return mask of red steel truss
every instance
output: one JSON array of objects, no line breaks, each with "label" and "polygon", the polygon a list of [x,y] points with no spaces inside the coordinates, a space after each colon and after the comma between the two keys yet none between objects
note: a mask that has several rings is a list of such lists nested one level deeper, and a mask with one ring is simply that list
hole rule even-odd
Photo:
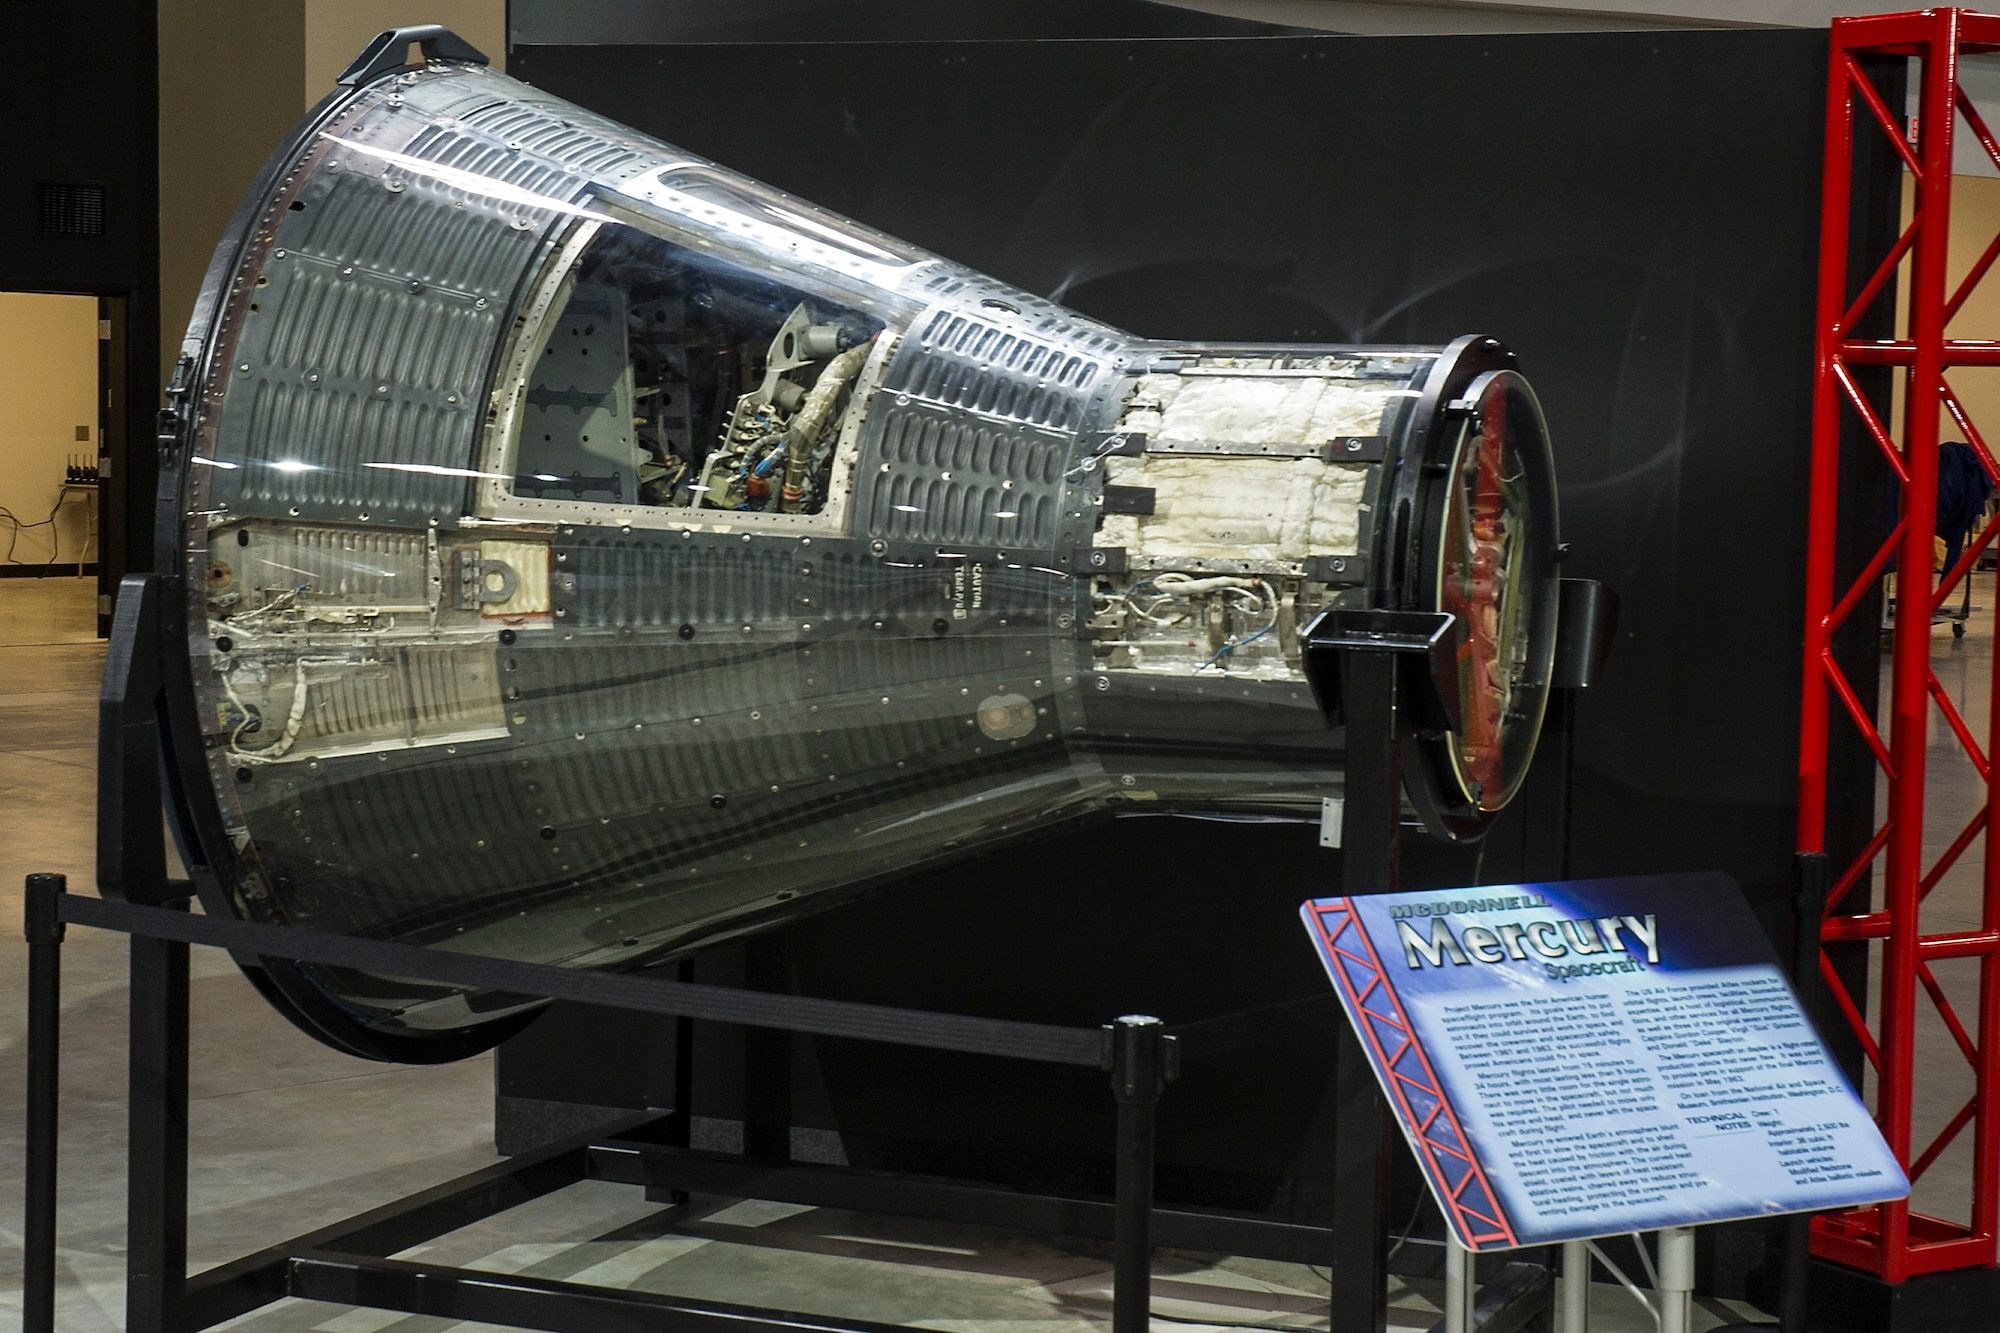
[{"label": "red steel truss", "polygon": [[[1947,267],[1954,136],[1965,131],[2000,165],[2000,146],[1958,84],[1959,57],[2000,48],[2000,16],[1948,9],[1833,21],[1819,285],[1811,474],[1798,846],[1805,852],[1825,851],[1829,727],[1852,725],[1866,741],[1887,782],[1886,818],[1858,857],[1834,876],[1827,902],[1835,905],[1880,860],[1881,909],[1826,916],[1821,941],[1879,941],[1883,947],[1878,1022],[1871,1025],[1822,951],[1820,972],[1878,1076],[1877,1122],[1910,1175],[1918,1178],[1969,1124],[1974,1132],[1974,1175],[1970,1226],[1924,1216],[1902,1202],[1815,1219],[1813,1252],[1895,1282],[1928,1272],[1995,1264],[2000,1190],[2000,803],[1992,800],[1992,755],[2000,754],[2000,706],[1993,707],[1984,750],[1930,666],[1932,618],[2000,531],[1986,527],[1933,588],[1923,578],[1932,569],[1942,403],[1996,482],[2000,467],[1946,378],[1952,366],[2000,366],[2000,342],[1948,339],[1946,326],[2000,254],[1998,235],[1954,290],[1948,290]],[[1848,281],[1855,134],[1885,134],[1915,181],[1913,220],[1857,292]],[[1843,432],[1853,424],[1899,482],[1896,525],[1852,584],[1837,589],[1835,563]],[[1934,1142],[1912,1145],[1913,1048],[1920,986],[1976,1073],[1976,1093]],[[1887,737],[1835,661],[1832,638],[1893,563],[1900,574],[1893,629]],[[1987,785],[1988,798],[1974,819],[1934,861],[1924,847],[1926,729],[1934,707]],[[1926,935],[1918,917],[1924,898],[1984,832],[1982,929]],[[1861,63],[1872,56],[1909,58],[1919,95],[1914,137],[1909,135]],[[1849,333],[1884,292],[1907,256],[1907,338],[1858,340]],[[1900,448],[1850,372],[1854,366],[1893,366],[1903,378],[1905,414]],[[1976,1038],[1952,1007],[1931,969],[1937,959],[1981,959]],[[2000,697],[2000,653],[1996,653],[1995,695]]]}]

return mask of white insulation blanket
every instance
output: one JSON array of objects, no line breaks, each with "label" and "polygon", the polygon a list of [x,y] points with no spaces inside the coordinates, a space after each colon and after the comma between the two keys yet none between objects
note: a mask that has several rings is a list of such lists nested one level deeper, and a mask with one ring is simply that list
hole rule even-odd
[{"label": "white insulation blanket", "polygon": [[1097,542],[1126,548],[1129,556],[1147,559],[1300,560],[1313,555],[1353,554],[1357,551],[1359,510],[1368,474],[1367,465],[1326,464],[1314,458],[1150,454],[1106,459],[1108,481],[1155,490],[1153,515],[1107,515]]},{"label": "white insulation blanket", "polygon": [[1272,378],[1213,376],[1148,375],[1136,387],[1119,427],[1165,442],[1197,442],[1284,445],[1319,444],[1337,437],[1376,435],[1393,394],[1391,387],[1318,377]]}]

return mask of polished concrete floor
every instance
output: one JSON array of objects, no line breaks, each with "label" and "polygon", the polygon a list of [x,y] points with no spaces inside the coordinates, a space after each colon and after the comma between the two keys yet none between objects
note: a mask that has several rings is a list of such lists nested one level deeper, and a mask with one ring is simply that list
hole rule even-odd
[{"label": "polished concrete floor", "polygon": [[[1109,1276],[1105,1252],[1005,1233],[747,1201],[700,1199],[686,1209],[661,1209],[624,1187],[585,1184],[445,1238],[406,1257],[974,1333],[1084,1333],[1107,1323]],[[492,1162],[490,1060],[437,1068],[385,1067],[341,1056],[298,1034],[268,1008],[221,954],[194,951],[189,1262],[197,1270]],[[104,652],[93,636],[94,589],[81,581],[0,579],[0,800],[9,814],[0,848],[0,1202],[0,1328],[19,1322],[25,952],[16,929],[24,874],[56,870],[91,891],[94,703]],[[65,949],[60,1327],[67,1333],[95,1333],[122,1327],[125,956],[122,938],[72,927]],[[1155,1328],[1325,1328],[1328,1314],[1325,1279],[1304,1266],[1168,1253],[1158,1259]],[[229,1325],[258,1333],[431,1333],[472,1326],[287,1300]],[[1979,701],[1970,721],[1983,737],[1985,686],[1993,663],[1990,631],[1938,640],[1938,670],[1955,698]],[[1943,1125],[1970,1086],[1940,1024],[1926,1029],[1923,1123]],[[1920,1203],[1946,1217],[1963,1211],[1969,1161],[1964,1144],[1945,1154],[1920,1186]],[[1926,911],[1935,925],[1977,923],[1977,871],[1970,865],[1941,882]],[[1934,804],[1941,847],[1977,806],[1977,797],[1941,756]],[[1620,1288],[1600,1284],[1592,1297],[1594,1333],[1637,1333],[1653,1322]],[[1428,1328],[1437,1317],[1434,1288],[1397,1286],[1391,1320],[1400,1328]],[[1731,1314],[1720,1305],[1696,1311],[1697,1333]],[[1940,968],[1947,992],[1963,992],[1970,978]]]}]

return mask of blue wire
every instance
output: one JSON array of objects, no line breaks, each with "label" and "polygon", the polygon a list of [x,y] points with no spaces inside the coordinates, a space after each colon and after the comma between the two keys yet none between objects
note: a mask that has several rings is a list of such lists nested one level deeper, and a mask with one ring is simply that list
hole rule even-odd
[{"label": "blue wire", "polygon": [[1224,655],[1229,652],[1252,643],[1270,633],[1273,627],[1268,626],[1233,644],[1226,644],[1196,670],[1198,671],[1213,665]]}]

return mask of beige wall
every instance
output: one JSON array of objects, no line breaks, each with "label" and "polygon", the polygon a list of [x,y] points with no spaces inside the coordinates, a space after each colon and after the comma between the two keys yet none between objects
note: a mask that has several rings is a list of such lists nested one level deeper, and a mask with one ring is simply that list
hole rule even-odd
[{"label": "beige wall", "polygon": [[[2000,179],[1963,175],[1954,177],[1948,288],[1953,291],[2000,229]],[[1962,368],[1949,372],[1948,379],[1989,448],[2000,449],[2000,369]],[[1973,291],[1946,333],[1952,338],[2000,340],[2000,264]],[[1947,415],[1939,422],[1943,439],[1965,439],[1965,432]]]},{"label": "beige wall", "polygon": [[[96,297],[0,292],[0,504],[26,524],[46,519],[60,496],[69,454],[95,455],[98,445],[98,350]],[[88,496],[77,495],[60,509],[55,530],[60,547],[51,548],[51,528],[39,527],[22,532],[11,553],[15,562],[43,563],[55,555],[67,563],[85,555]],[[11,525],[0,522],[0,554],[13,534]],[[77,427],[87,428],[88,440],[77,441]]]},{"label": "beige wall", "polygon": [[[1956,174],[1952,179],[1952,210],[1946,293],[1953,292],[2000,229],[2000,179]],[[2000,369],[1960,367],[1949,372],[1946,378],[1988,448],[2000,452]],[[1949,338],[2000,340],[2000,261],[1996,263],[1970,295],[1946,331]],[[1907,301],[1910,260],[1906,257],[1898,268],[1896,336],[1908,337]],[[1887,426],[1899,444],[1904,437],[1905,378],[1900,372],[1894,379],[1892,412]],[[1964,440],[1967,434],[1942,405],[1939,410],[1940,440]],[[1905,172],[1900,225],[1908,228],[1914,200],[1913,179]]]},{"label": "beige wall", "polygon": [[193,301],[214,250],[238,204],[271,153],[298,118],[304,54],[304,14],[298,0],[159,0],[161,345],[164,375],[170,375],[185,335]]},{"label": "beige wall", "polygon": [[201,279],[235,209],[269,156],[309,107],[331,91],[338,74],[376,33],[392,27],[437,22],[452,28],[502,67],[505,47],[505,0],[159,0],[160,101],[161,311],[163,374],[169,374],[178,355]]}]

